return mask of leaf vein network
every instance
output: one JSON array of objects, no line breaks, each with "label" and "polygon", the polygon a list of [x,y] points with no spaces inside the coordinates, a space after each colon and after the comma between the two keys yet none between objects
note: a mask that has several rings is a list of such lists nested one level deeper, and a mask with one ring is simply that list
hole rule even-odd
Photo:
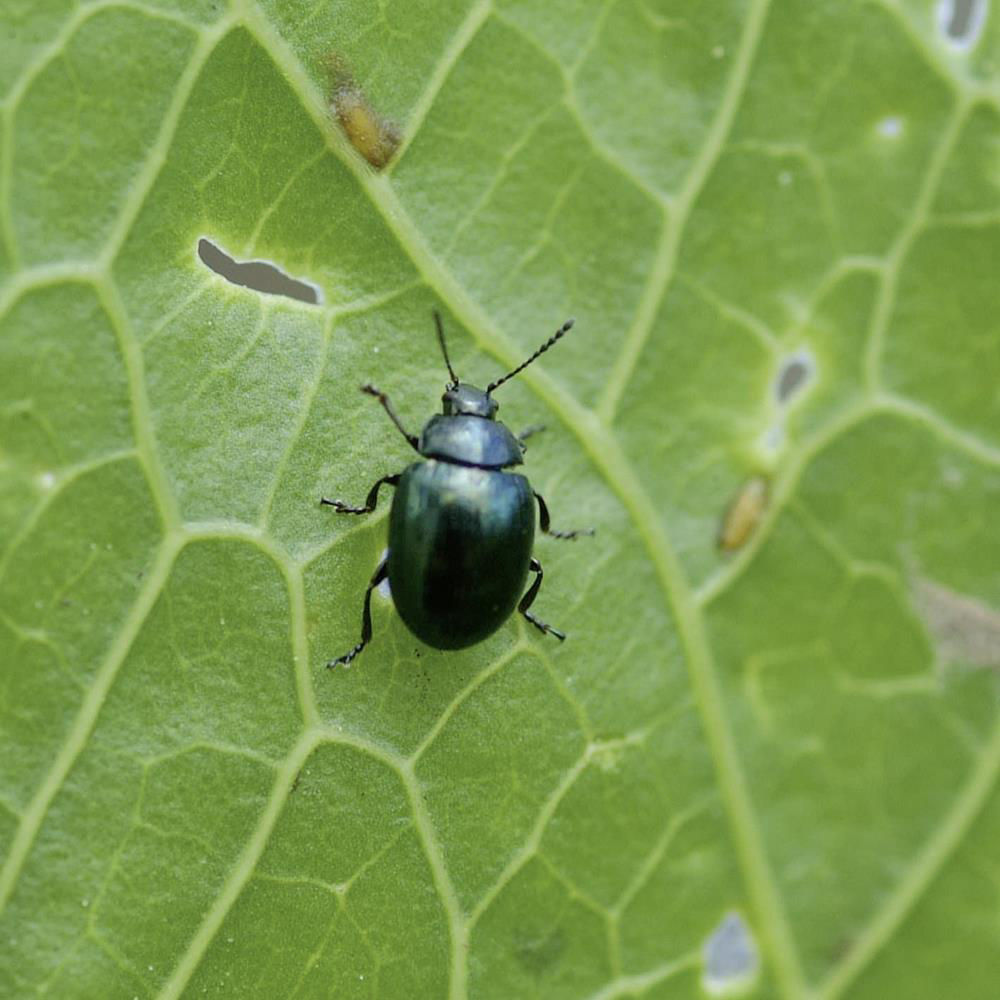
[{"label": "leaf vein network", "polygon": [[[638,362],[674,272],[677,250],[690,211],[724,145],[767,17],[767,0],[753,0],[723,102],[677,199],[650,190],[609,153],[603,154],[666,212],[655,264],[634,321],[596,412],[585,409],[541,369],[527,372],[524,380],[575,435],[591,461],[618,494],[649,551],[685,646],[696,702],[705,728],[744,872],[783,993],[789,997],[803,993],[803,976],[739,762],[701,619],[702,609],[746,569],[809,460],[838,435],[875,412],[896,412],[929,425],[942,437],[990,466],[1000,465],[1000,452],[912,402],[878,391],[858,408],[833,423],[798,452],[760,536],[732,563],[731,571],[692,593],[656,510],[610,429],[618,403]],[[229,525],[182,525],[153,438],[138,345],[109,271],[158,174],[199,73],[220,39],[241,21],[291,78],[291,82],[324,135],[322,103],[298,62],[250,1],[235,0],[227,17],[211,27],[197,27],[198,41],[154,144],[121,209],[97,270],[76,264],[47,279],[39,268],[35,282],[76,277],[95,283],[126,356],[137,450],[103,457],[98,464],[139,454],[168,527],[150,572],[93,681],[62,748],[24,815],[0,877],[0,907],[7,900],[50,804],[89,737],[103,702],[135,637],[166,584],[177,553],[191,539],[230,536]],[[463,914],[414,770],[416,761],[471,692],[524,649],[520,642],[457,695],[409,758],[321,726],[309,669],[301,563],[268,542],[264,530],[236,535],[257,542],[284,571],[292,600],[292,630],[304,731],[277,771],[269,802],[227,881],[159,996],[178,996],[246,881],[251,877],[296,774],[311,753],[323,742],[355,746],[392,768],[404,785],[419,837],[446,914],[451,940],[451,996],[465,996],[465,956],[469,930],[488,904],[538,846],[548,820],[589,759],[589,748],[566,773],[539,813],[530,835],[471,914]],[[818,993],[828,1000],[839,995],[905,916],[976,816],[1000,769],[1000,731],[998,727],[946,823],[913,866],[900,887]],[[336,149],[415,264],[428,286],[453,308],[480,346],[512,365],[520,354],[425,242],[386,178],[370,175]],[[875,374],[898,269],[926,214],[963,120],[964,105],[955,115],[934,156],[913,216],[890,253],[892,280],[884,275],[882,299],[869,341],[869,372]],[[0,204],[9,205],[11,112],[39,72],[65,49],[80,24],[103,9],[126,6],[151,16],[166,16],[136,3],[101,3],[75,11],[50,44],[37,53],[4,102],[6,139],[0,186]],[[406,135],[414,136],[445,80],[493,9],[490,0],[479,0],[466,15],[415,108]],[[698,963],[694,953],[639,976],[620,976],[594,997],[609,998],[658,983]],[[601,151],[572,98],[572,76],[559,67],[568,86],[566,103],[595,150]],[[95,463],[64,471],[60,490]],[[3,233],[16,266],[19,253],[10,226]],[[4,311],[30,284],[19,283],[6,297]],[[312,383],[310,402],[319,387],[322,358]],[[883,5],[917,34],[894,4]],[[300,434],[310,401],[305,402],[294,437]],[[263,524],[280,478],[279,469],[265,511]],[[674,834],[668,827],[653,856]]]}]

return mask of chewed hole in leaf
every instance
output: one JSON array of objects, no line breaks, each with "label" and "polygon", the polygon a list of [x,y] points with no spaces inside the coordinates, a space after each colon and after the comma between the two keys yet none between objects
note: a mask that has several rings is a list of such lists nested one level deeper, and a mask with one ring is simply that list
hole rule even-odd
[{"label": "chewed hole in leaf", "polygon": [[252,289],[265,294],[278,295],[311,304],[321,304],[322,298],[319,288],[310,283],[290,276],[273,263],[261,260],[238,262],[210,240],[203,237],[198,240],[197,253],[202,263],[216,274],[235,285]]},{"label": "chewed hole in leaf", "polygon": [[963,49],[969,49],[977,42],[988,13],[988,0],[939,0],[937,7],[937,18],[938,28],[952,46]]},{"label": "chewed hole in leaf", "polygon": [[758,438],[758,447],[767,462],[773,461],[774,457],[785,447],[787,439],[785,423],[788,408],[797,402],[815,378],[817,369],[815,360],[810,351],[803,349],[782,358],[771,387],[775,406],[774,420],[762,433]]},{"label": "chewed hole in leaf", "polygon": [[815,373],[815,364],[811,356],[806,352],[802,351],[794,354],[783,360],[775,382],[775,397],[779,405],[788,405],[795,397],[799,395],[813,378]]},{"label": "chewed hole in leaf", "polygon": [[702,979],[703,988],[712,996],[730,996],[745,989],[756,977],[759,965],[758,951],[749,927],[737,911],[729,911],[704,942],[702,953],[704,967]]},{"label": "chewed hole in leaf", "polygon": [[815,358],[809,350],[803,349],[783,357],[771,385],[773,400],[774,421],[758,436],[757,446],[765,462],[770,464],[787,443],[786,425],[787,410],[796,403],[815,379],[817,370]]}]

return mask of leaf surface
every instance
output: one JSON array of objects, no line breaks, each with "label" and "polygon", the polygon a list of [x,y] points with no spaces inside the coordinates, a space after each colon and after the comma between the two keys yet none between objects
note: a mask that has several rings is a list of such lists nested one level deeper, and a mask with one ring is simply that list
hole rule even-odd
[{"label": "leaf surface", "polygon": [[[0,761],[0,995],[16,997],[686,997],[741,988],[756,998],[986,997],[1000,978],[997,912],[1000,618],[1000,373],[998,15],[984,4],[761,2],[486,2],[317,4],[284,0],[14,3],[0,7]],[[414,457],[359,383],[378,383],[412,432],[437,409],[445,375],[430,319],[441,308],[456,371],[480,386],[517,364],[571,314],[575,331],[498,396],[512,429],[544,421],[524,466],[560,528],[596,526],[595,538],[536,542],[546,578],[535,609],[571,635],[559,645],[516,617],[482,645],[454,654],[422,647],[376,592],[374,642],[348,671],[323,667],[357,640],[363,589],[385,544],[385,511],[351,520],[316,504],[324,493],[358,504],[373,481]],[[376,174],[348,144],[329,110],[332,66],[401,137],[394,161]],[[268,261],[319,291],[316,305],[229,284],[198,257],[205,238],[239,262]],[[726,510],[756,476],[769,484],[733,554],[715,542]]]}]

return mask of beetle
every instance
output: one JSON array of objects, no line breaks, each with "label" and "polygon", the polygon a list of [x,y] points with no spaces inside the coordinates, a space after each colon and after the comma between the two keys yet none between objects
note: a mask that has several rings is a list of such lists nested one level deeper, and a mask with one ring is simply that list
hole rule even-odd
[{"label": "beetle", "polygon": [[[437,334],[450,379],[442,397],[443,412],[430,418],[419,437],[407,432],[385,393],[368,383],[360,391],[377,399],[396,428],[422,458],[400,473],[383,476],[372,485],[362,507],[322,497],[320,502],[343,514],[362,515],[374,512],[382,485],[396,488],[390,511],[388,550],[379,563],[364,593],[361,639],[348,653],[327,662],[327,668],[349,664],[372,639],[371,592],[387,578],[395,608],[411,632],[429,646],[443,650],[461,649],[491,636],[516,609],[541,632],[564,641],[565,633],[539,619],[530,610],[544,578],[541,563],[532,555],[536,502],[541,531],[555,538],[572,539],[594,531],[552,531],[547,505],[525,476],[508,470],[522,463],[526,439],[543,428],[536,425],[516,436],[495,417],[499,407],[491,394],[548,350],[572,328],[574,320],[568,320],[523,363],[483,390],[457,379],[449,358],[440,313],[433,311]],[[524,591],[529,571],[535,575],[530,587]]]}]

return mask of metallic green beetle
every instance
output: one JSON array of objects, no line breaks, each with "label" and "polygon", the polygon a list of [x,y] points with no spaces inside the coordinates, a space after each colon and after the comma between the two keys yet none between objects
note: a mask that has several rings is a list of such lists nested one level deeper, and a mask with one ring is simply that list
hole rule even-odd
[{"label": "metallic green beetle", "polygon": [[[544,578],[541,564],[532,555],[537,501],[541,530],[553,537],[571,539],[593,531],[551,531],[547,505],[524,476],[505,470],[522,463],[526,439],[542,427],[531,427],[517,437],[495,418],[499,407],[491,394],[554,345],[574,324],[570,319],[525,362],[483,390],[458,380],[448,357],[440,315],[434,311],[438,337],[450,377],[442,398],[444,412],[431,418],[418,438],[405,430],[385,394],[371,385],[362,386],[362,391],[377,398],[397,428],[425,461],[413,463],[403,473],[384,476],[373,484],[361,508],[323,497],[320,502],[346,514],[366,514],[375,510],[381,485],[396,487],[390,514],[388,550],[371,578],[364,596],[361,639],[349,652],[327,663],[327,667],[350,664],[372,638],[371,591],[387,578],[396,609],[412,633],[436,649],[458,649],[480,642],[498,629],[516,608],[537,628],[563,641],[566,634],[540,620],[529,610]],[[536,576],[525,593],[524,589],[529,570]]]}]

